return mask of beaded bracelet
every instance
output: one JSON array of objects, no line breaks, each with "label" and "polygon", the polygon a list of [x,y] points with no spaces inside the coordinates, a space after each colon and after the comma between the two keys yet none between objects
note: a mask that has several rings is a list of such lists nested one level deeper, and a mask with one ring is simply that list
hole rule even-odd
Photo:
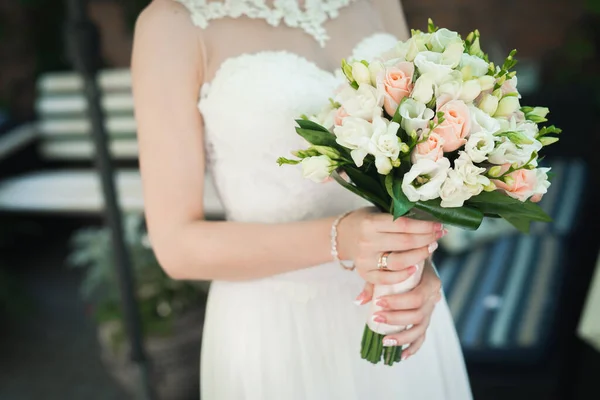
[{"label": "beaded bracelet", "polygon": [[346,265],[340,260],[339,255],[337,248],[337,239],[338,233],[337,228],[342,219],[349,215],[351,211],[343,214],[338,217],[333,223],[331,227],[330,237],[331,239],[331,254],[333,258],[340,266],[346,270],[350,271],[354,270],[355,266],[354,265],[348,266]]}]

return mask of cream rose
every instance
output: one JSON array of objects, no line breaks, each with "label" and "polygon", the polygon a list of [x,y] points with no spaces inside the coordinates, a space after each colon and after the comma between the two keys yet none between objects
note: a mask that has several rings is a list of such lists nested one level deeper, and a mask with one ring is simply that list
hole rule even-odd
[{"label": "cream rose", "polygon": [[444,112],[444,121],[435,128],[434,132],[444,139],[444,144],[443,148],[444,152],[451,152],[456,150],[466,143],[466,139],[470,133],[471,125],[471,117],[468,108],[465,103],[459,100],[450,100],[437,111]]},{"label": "cream rose", "polygon": [[408,96],[412,90],[412,82],[414,71],[414,64],[407,62],[400,62],[392,66],[389,66],[379,73],[377,80],[377,87],[379,91],[383,96],[383,104],[386,111],[390,116],[394,115],[402,99]]},{"label": "cream rose", "polygon": [[439,197],[439,192],[441,187],[447,176],[450,167],[450,163],[448,159],[444,157],[436,161],[424,158],[417,161],[405,175],[403,179],[402,190],[409,200],[413,202],[431,200]]},{"label": "cream rose", "polygon": [[443,149],[444,139],[434,132],[427,133],[427,139],[421,143],[417,144],[413,150],[411,154],[411,160],[414,164],[420,159],[424,158],[436,161],[443,157]]}]

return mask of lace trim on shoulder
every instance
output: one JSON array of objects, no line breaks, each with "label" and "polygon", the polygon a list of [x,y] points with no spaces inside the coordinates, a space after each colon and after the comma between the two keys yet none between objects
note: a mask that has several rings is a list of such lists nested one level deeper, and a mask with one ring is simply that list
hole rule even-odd
[{"label": "lace trim on shoulder", "polygon": [[303,29],[308,34],[314,37],[323,48],[329,37],[323,25],[328,19],[337,18],[340,9],[356,1],[357,0],[306,0],[302,9],[296,0],[274,0],[272,6],[268,6],[265,0],[222,0],[218,1],[196,0],[175,0],[182,4],[190,11],[193,23],[200,28],[206,28],[210,20],[224,18],[238,18],[243,15],[255,19],[262,19],[273,26],[278,26],[281,22],[290,27]]}]

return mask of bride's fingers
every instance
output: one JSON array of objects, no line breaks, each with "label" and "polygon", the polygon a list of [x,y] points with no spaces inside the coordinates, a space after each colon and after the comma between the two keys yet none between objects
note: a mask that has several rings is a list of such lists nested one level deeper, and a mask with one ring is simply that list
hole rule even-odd
[{"label": "bride's fingers", "polygon": [[411,343],[409,347],[402,351],[401,359],[404,361],[415,354],[416,354],[423,344],[425,340],[426,336],[426,332],[418,338],[413,342]]},{"label": "bride's fingers", "polygon": [[391,251],[396,251],[400,252],[425,247],[443,237],[448,231],[444,230],[425,234],[391,233],[381,232],[373,234],[370,238],[369,250],[376,252]]},{"label": "bride's fingers", "polygon": [[419,337],[425,334],[428,324],[426,320],[424,323],[417,325],[398,333],[385,336],[383,340],[383,346],[401,346],[408,345],[415,342]]},{"label": "bride's fingers", "polygon": [[[399,271],[411,266],[419,264],[425,260],[436,250],[438,246],[437,242],[433,242],[426,246],[416,249],[399,252],[391,252],[387,257],[387,269],[394,271]],[[379,259],[378,255],[374,265],[377,266]]]},{"label": "bride's fingers", "polygon": [[367,281],[374,284],[387,285],[391,285],[403,282],[410,277],[417,271],[417,267],[414,265],[399,271],[389,271],[373,270],[369,271],[365,274],[363,274],[363,278]]},{"label": "bride's fingers", "polygon": [[370,283],[367,282],[364,287],[362,292],[358,295],[355,301],[355,304],[360,305],[366,304],[372,300],[374,285]]},{"label": "bride's fingers", "polygon": [[422,309],[403,311],[379,311],[373,314],[373,321],[379,323],[384,323],[389,325],[400,326],[417,325],[424,322],[428,315],[429,307]]}]

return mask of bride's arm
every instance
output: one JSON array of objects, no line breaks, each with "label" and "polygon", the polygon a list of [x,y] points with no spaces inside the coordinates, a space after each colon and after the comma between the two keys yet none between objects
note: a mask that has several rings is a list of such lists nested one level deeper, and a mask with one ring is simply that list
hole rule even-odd
[{"label": "bride's arm", "polygon": [[[142,14],[137,22],[132,63],[133,84],[140,151],[140,166],[143,180],[146,217],[153,248],[162,266],[172,277],[180,279],[251,279],[299,269],[331,261],[329,233],[333,218],[283,224],[260,224],[204,221],[203,206],[204,156],[203,143],[203,124],[197,105],[199,91],[203,77],[204,56],[197,28],[191,24],[187,11],[174,1],[156,0]],[[399,282],[412,270],[407,268],[428,256],[427,245],[437,239],[434,224],[419,222],[388,221],[384,215],[371,216],[365,211],[353,213],[342,221],[339,228],[340,253],[347,258],[358,259],[357,263],[375,266],[381,250],[410,250],[393,257],[395,273],[364,273],[364,277],[373,282],[383,279]]]},{"label": "bride's arm", "polygon": [[373,0],[374,4],[380,15],[383,21],[384,27],[387,32],[392,34],[400,40],[407,40],[410,36],[408,27],[401,3],[399,0]]}]

